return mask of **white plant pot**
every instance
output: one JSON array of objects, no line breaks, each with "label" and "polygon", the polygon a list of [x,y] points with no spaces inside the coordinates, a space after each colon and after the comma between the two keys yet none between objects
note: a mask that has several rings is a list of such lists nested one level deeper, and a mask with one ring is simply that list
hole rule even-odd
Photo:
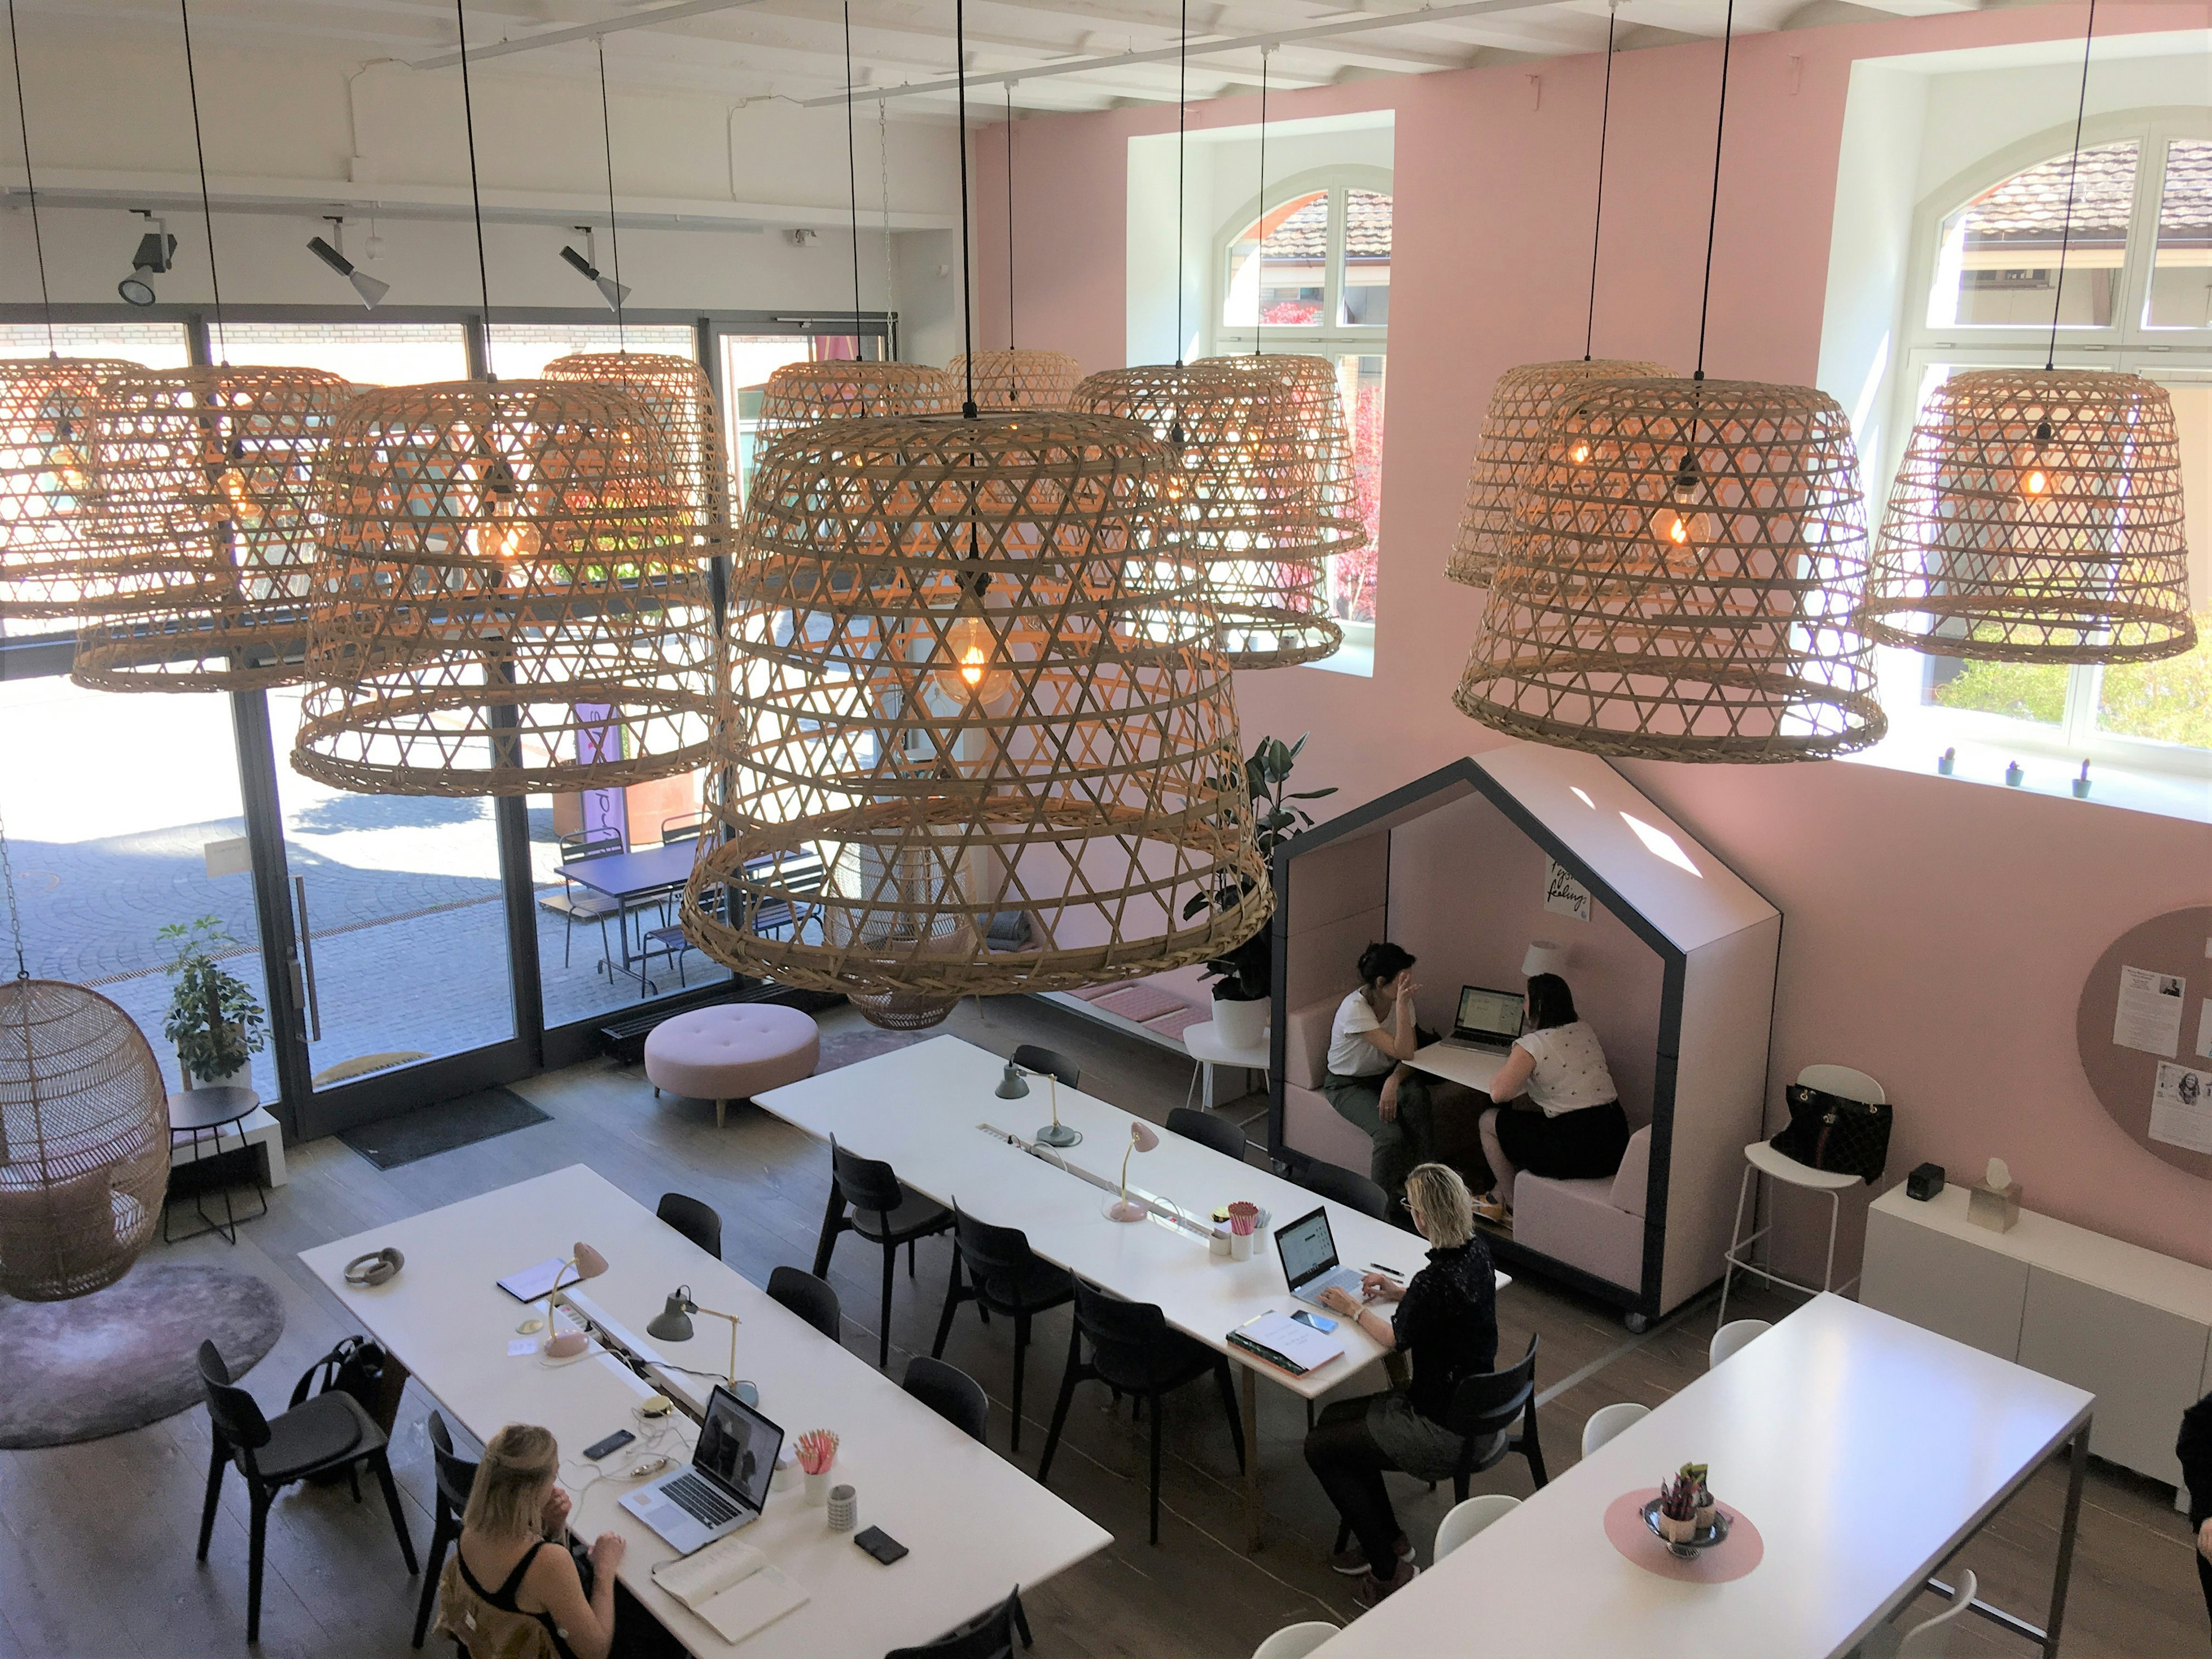
[{"label": "white plant pot", "polygon": [[1246,1001],[1215,1000],[1211,1006],[1217,1034],[1226,1046],[1237,1049],[1251,1050],[1263,1048],[1271,1018],[1272,999],[1263,999]]}]

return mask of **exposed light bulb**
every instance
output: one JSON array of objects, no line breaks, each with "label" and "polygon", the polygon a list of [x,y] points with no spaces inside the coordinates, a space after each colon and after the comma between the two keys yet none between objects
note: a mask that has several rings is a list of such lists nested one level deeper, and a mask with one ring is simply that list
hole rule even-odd
[{"label": "exposed light bulb", "polygon": [[218,515],[232,522],[252,523],[258,520],[263,510],[252,495],[245,475],[238,466],[233,465],[225,469],[216,481],[228,507]]},{"label": "exposed light bulb", "polygon": [[1590,447],[1586,443],[1577,444],[1571,453],[1571,459],[1574,464],[1580,465],[1587,462],[1590,455]]},{"label": "exposed light bulb", "polygon": [[944,690],[956,698],[988,702],[1003,693],[1008,677],[1008,666],[1001,647],[983,614],[970,612],[957,618],[946,630],[944,646],[933,676]]},{"label": "exposed light bulb", "polygon": [[2042,469],[2039,467],[2030,471],[2026,478],[2025,486],[2027,492],[2031,495],[2041,495],[2045,493],[2048,488],[2047,476]]},{"label": "exposed light bulb", "polygon": [[1686,545],[1689,539],[1688,528],[1686,521],[1677,514],[1673,520],[1667,532],[1669,540],[1677,545]]},{"label": "exposed light bulb", "polygon": [[471,526],[467,533],[471,553],[477,557],[508,562],[535,556],[542,547],[537,527],[527,520],[501,516]]}]

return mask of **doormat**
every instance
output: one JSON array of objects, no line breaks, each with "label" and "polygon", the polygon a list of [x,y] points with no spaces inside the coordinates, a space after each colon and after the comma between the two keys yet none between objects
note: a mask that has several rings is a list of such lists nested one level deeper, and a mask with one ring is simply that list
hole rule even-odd
[{"label": "doormat", "polygon": [[550,1115],[510,1089],[495,1086],[442,1103],[362,1124],[342,1132],[338,1139],[381,1170],[388,1170],[550,1121]]}]

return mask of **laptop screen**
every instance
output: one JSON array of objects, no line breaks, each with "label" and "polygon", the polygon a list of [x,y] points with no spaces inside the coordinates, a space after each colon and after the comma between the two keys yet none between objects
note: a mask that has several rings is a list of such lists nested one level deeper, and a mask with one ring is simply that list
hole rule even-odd
[{"label": "laptop screen", "polygon": [[694,1455],[694,1466],[733,1492],[747,1506],[756,1510],[763,1509],[783,1437],[781,1429],[749,1407],[725,1388],[718,1385],[710,1398]]},{"label": "laptop screen", "polygon": [[1461,993],[1455,1029],[1460,1031],[1496,1036],[1508,1041],[1520,1035],[1523,1017],[1524,998],[1522,994],[1492,990],[1467,985]]},{"label": "laptop screen", "polygon": [[1284,1225],[1276,1231],[1276,1243],[1289,1286],[1293,1289],[1337,1264],[1336,1251],[1324,1207]]}]

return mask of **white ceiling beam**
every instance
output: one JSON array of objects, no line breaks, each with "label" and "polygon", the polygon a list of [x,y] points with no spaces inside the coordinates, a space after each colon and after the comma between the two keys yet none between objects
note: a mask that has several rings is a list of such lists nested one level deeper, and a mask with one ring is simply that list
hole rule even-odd
[{"label": "white ceiling beam", "polygon": [[[594,22],[550,29],[469,49],[466,55],[471,63],[577,40],[601,39],[611,33],[653,27],[758,3],[760,0],[678,0],[673,3],[630,12]],[[410,66],[419,70],[433,70],[457,65],[463,60],[459,50],[411,62]]]}]

